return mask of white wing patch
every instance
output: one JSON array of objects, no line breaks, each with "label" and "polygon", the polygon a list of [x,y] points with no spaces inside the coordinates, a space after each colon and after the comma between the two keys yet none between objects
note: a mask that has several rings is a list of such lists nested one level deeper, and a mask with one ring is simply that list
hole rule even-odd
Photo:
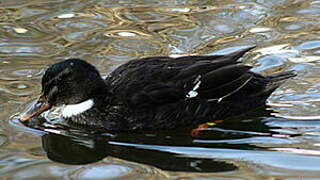
[{"label": "white wing patch", "polygon": [[83,102],[77,104],[65,105],[62,109],[62,115],[64,118],[68,118],[82,113],[88,110],[93,107],[94,103],[93,99],[90,99]]},{"label": "white wing patch", "polygon": [[201,75],[199,75],[195,80],[195,82],[194,80],[195,85],[192,89],[191,92],[190,90],[186,96],[188,98],[193,98],[197,96],[198,94],[198,92],[196,90],[200,87],[201,81],[200,82]]}]

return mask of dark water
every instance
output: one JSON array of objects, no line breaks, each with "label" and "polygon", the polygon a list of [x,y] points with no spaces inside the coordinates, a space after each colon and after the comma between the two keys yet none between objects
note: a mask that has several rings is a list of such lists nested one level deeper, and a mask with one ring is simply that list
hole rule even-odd
[{"label": "dark water", "polygon": [[[0,5],[0,169],[0,179],[9,179],[157,179],[202,180],[217,179],[221,180],[238,179],[281,179],[286,180],[309,179],[320,179],[320,92],[319,64],[320,56],[320,0],[299,0],[213,1],[201,0],[155,1],[151,0],[137,1],[100,1],[62,0],[58,1],[30,0],[11,1],[1,0]],[[56,127],[53,120],[28,129],[17,122],[16,117],[30,105],[40,92],[40,80],[45,69],[51,64],[70,57],[77,57],[85,59],[95,65],[105,75],[126,61],[139,57],[158,56],[201,55],[231,52],[249,45],[257,45],[257,48],[243,58],[243,63],[253,65],[255,71],[265,74],[287,70],[295,70],[299,75],[282,86],[268,99],[269,108],[213,125],[196,136],[191,136],[191,130],[196,127],[181,127],[176,130],[128,133],[107,133],[100,135]]]}]

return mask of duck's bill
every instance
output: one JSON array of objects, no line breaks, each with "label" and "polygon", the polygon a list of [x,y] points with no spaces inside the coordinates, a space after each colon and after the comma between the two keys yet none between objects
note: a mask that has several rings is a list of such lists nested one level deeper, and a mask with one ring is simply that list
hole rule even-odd
[{"label": "duck's bill", "polygon": [[26,112],[20,120],[23,122],[26,122],[27,121],[33,117],[37,116],[46,111],[50,109],[51,107],[51,105],[44,101],[43,101],[41,97],[40,97],[36,103]]}]

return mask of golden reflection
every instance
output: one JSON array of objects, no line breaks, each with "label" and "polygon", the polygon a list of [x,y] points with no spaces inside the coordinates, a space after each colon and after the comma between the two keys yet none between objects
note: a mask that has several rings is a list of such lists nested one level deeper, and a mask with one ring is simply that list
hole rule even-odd
[{"label": "golden reflection", "polygon": [[111,37],[122,37],[126,38],[131,37],[131,38],[135,37],[139,38],[143,38],[143,36],[151,37],[151,35],[146,33],[140,32],[142,31],[133,30],[129,31],[123,30],[109,30],[111,31],[107,31],[103,34],[106,36]]},{"label": "golden reflection", "polygon": [[305,63],[309,62],[313,62],[318,61],[320,60],[320,56],[305,56],[303,57],[295,57],[289,58],[290,61],[296,63],[300,63],[305,62]]},{"label": "golden reflection", "polygon": [[259,53],[262,55],[276,54],[289,53],[298,54],[299,52],[299,51],[294,49],[290,47],[290,44],[280,44],[278,45],[273,45],[268,47],[262,48],[255,50],[254,51],[254,52]]},{"label": "golden reflection", "polygon": [[272,29],[267,27],[255,27],[249,30],[250,33],[260,33],[265,32],[272,31]]},{"label": "golden reflection", "polygon": [[17,33],[22,34],[28,32],[28,30],[24,28],[13,28],[13,30]]},{"label": "golden reflection", "polygon": [[73,13],[69,13],[65,14],[62,14],[56,17],[62,19],[63,19],[75,17],[75,14]]}]

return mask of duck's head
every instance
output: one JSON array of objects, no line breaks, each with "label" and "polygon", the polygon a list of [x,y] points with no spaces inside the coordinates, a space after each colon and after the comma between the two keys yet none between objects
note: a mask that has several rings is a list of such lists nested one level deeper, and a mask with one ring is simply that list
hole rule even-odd
[{"label": "duck's head", "polygon": [[93,106],[93,99],[98,97],[105,93],[106,86],[104,82],[96,68],[90,64],[85,61],[78,59],[69,59],[64,61],[54,64],[47,69],[42,79],[42,88],[41,95],[38,100],[27,112],[20,120],[24,122],[28,120],[33,117],[37,116],[55,106],[59,106],[64,105],[75,108],[82,108],[87,109]]}]

